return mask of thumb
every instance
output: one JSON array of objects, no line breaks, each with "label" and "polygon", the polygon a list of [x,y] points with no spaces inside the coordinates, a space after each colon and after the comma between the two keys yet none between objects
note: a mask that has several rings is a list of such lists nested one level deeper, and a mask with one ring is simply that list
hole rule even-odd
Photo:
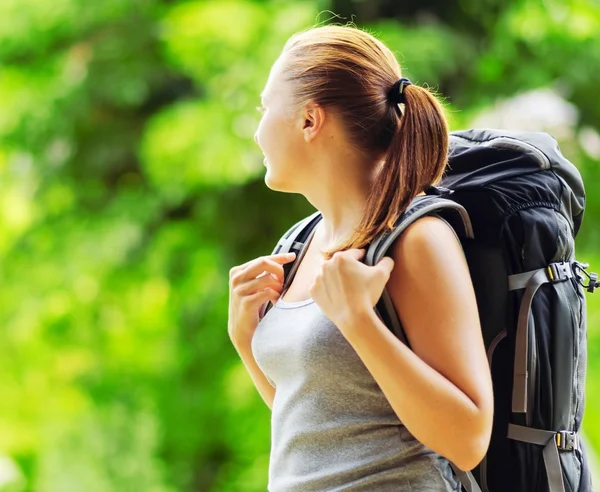
[{"label": "thumb", "polygon": [[366,249],[362,248],[360,249],[355,248],[347,250],[347,253],[353,258],[357,260],[362,260],[366,253]]},{"label": "thumb", "polygon": [[273,255],[270,255],[269,258],[280,264],[284,263],[288,263],[296,258],[296,253],[292,252],[287,252],[289,253],[281,253]]},{"label": "thumb", "polygon": [[394,265],[394,261],[391,257],[387,256],[385,256],[377,263],[376,267],[380,269],[386,276],[390,275],[393,269]]}]

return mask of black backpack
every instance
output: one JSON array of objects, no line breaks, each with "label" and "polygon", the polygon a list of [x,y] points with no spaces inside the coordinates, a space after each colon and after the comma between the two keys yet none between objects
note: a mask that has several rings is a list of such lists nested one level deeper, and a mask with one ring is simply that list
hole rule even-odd
[{"label": "black backpack", "polygon": [[[580,173],[561,153],[555,140],[546,133],[521,133],[487,129],[451,132],[449,164],[441,185],[427,190],[427,195],[416,197],[392,230],[383,233],[369,245],[364,262],[373,266],[387,253],[393,242],[409,224],[421,217],[434,214],[449,222],[459,237],[468,262],[476,294],[482,329],[493,379],[495,405],[492,438],[487,454],[479,465],[468,474],[452,466],[466,491],[503,492],[592,492],[588,462],[579,433],[583,414],[587,351],[585,290],[592,292],[600,285],[597,275],[586,271],[587,265],[575,261],[574,239],[581,225],[585,203],[585,193]],[[273,254],[296,251],[296,261],[284,265],[285,277],[284,290],[291,283],[306,243],[322,215],[317,212],[291,227],[277,244]],[[378,315],[397,337],[407,342],[390,298],[385,289],[375,309]],[[273,304],[266,303],[263,315]]]}]

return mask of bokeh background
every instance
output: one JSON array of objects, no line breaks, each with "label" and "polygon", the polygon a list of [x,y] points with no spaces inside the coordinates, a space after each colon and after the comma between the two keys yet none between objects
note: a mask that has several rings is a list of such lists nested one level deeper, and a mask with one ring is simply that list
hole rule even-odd
[{"label": "bokeh background", "polygon": [[[264,185],[262,155],[252,138],[260,117],[256,109],[271,66],[289,35],[314,24],[353,22],[379,37],[395,51],[407,77],[440,91],[450,112],[452,129],[481,126],[548,131],[558,139],[565,154],[580,168],[587,186],[588,202],[583,226],[577,241],[579,259],[599,269],[600,164],[600,4],[594,0],[318,0],[296,1],[270,0],[0,0],[0,491],[5,492],[188,492],[265,492],[269,449],[269,413],[227,336],[228,271],[233,266],[269,252],[288,226],[314,210],[301,196],[273,192]],[[591,451],[600,447],[600,294],[589,295],[589,363],[584,431]]]}]

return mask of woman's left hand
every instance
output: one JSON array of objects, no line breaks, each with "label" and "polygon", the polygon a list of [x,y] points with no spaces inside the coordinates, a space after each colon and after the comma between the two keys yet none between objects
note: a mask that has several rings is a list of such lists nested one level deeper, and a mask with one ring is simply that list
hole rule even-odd
[{"label": "woman's left hand", "polygon": [[342,331],[350,325],[353,317],[365,313],[376,305],[389,278],[394,265],[393,259],[388,256],[383,257],[376,266],[368,266],[360,261],[366,253],[366,249],[350,249],[344,251],[336,252],[331,259],[324,262],[321,270],[310,289],[310,294],[326,316]]}]

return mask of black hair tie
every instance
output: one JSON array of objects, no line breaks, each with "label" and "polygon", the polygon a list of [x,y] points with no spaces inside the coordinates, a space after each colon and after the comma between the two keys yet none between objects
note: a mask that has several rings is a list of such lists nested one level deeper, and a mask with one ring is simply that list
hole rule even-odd
[{"label": "black hair tie", "polygon": [[388,94],[388,99],[390,103],[397,104],[404,104],[406,103],[404,91],[404,87],[408,85],[412,85],[411,81],[407,78],[402,78],[393,84],[393,85]]}]

